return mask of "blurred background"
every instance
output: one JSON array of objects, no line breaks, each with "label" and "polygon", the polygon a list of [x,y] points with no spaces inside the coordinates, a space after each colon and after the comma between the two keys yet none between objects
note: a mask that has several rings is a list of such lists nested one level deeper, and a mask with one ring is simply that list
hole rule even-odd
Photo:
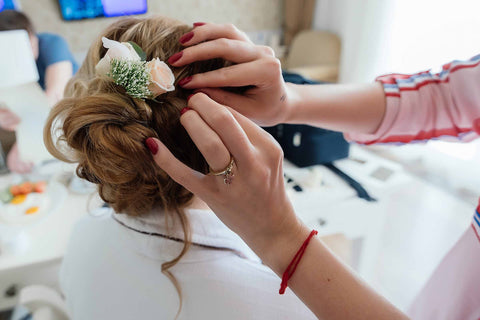
[{"label": "blurred background", "polygon": [[[283,69],[313,81],[338,83],[358,83],[373,82],[378,75],[389,73],[412,73],[430,69],[435,72],[445,63],[455,60],[467,59],[479,53],[480,2],[476,0],[301,0],[130,0],[0,0],[0,9],[21,9],[31,20],[37,33],[54,33],[64,38],[77,65],[81,64],[91,43],[100,31],[123,15],[137,14],[141,16],[159,14],[175,18],[189,24],[196,22],[232,23],[246,32],[255,43],[271,46],[282,63]],[[318,229],[333,250],[356,270],[373,286],[400,308],[405,311],[437,264],[470,222],[480,189],[480,142],[462,143],[433,141],[428,143],[405,146],[350,147],[350,157],[336,162],[341,169],[363,184],[379,201],[375,204],[360,200],[347,184],[322,166],[300,168],[287,161],[285,172],[291,177],[287,185],[296,209],[305,221]],[[39,284],[55,291],[45,304],[61,310],[62,302],[57,283],[58,271],[71,228],[76,220],[86,212],[87,204],[94,211],[102,206],[101,202],[91,201],[92,188],[73,177],[73,166],[50,167],[37,163],[29,174],[15,172],[6,163],[15,135],[0,130],[3,152],[0,156],[0,189],[10,190],[11,186],[31,180],[35,183],[46,179],[56,200],[49,200],[48,211],[42,219],[13,228],[4,220],[0,222],[0,241],[4,237],[4,246],[0,248],[0,320],[12,318],[13,307],[20,305],[32,307],[38,296],[49,297],[50,291],[33,291],[33,296],[20,296],[23,289]],[[2,38],[0,33],[0,77],[8,78],[9,62],[1,53],[9,51],[13,44]],[[33,70],[29,81],[36,84],[38,77]],[[0,216],[7,210],[0,205]],[[23,136],[35,135],[32,130]],[[31,97],[37,97],[33,87]],[[0,80],[0,103],[2,86]]]}]

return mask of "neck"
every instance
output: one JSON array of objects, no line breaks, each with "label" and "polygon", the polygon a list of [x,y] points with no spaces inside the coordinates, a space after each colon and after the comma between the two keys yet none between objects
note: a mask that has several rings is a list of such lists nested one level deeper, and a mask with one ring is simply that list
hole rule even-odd
[{"label": "neck", "polygon": [[206,203],[196,196],[194,196],[191,201],[187,208],[191,209],[210,210],[210,209]]}]

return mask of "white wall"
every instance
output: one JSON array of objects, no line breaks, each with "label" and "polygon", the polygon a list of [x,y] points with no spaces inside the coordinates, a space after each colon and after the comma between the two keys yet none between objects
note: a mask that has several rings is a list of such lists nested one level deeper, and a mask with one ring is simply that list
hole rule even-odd
[{"label": "white wall", "polygon": [[380,0],[317,0],[314,23],[314,29],[321,30],[327,30],[335,33],[340,36],[342,43],[342,51],[340,77],[340,82],[361,82],[373,80],[376,74],[378,73],[375,67],[387,54],[382,50],[385,46],[378,46],[379,40],[385,38],[390,29],[388,22],[390,18],[392,2]]},{"label": "white wall", "polygon": [[[159,0],[148,0],[148,15],[158,14],[175,18],[186,23],[201,21],[223,23],[233,23],[243,30],[252,33],[256,41],[267,43],[270,35],[279,31],[283,20],[283,0],[277,0]],[[23,10],[32,20],[34,25],[38,31],[54,32],[60,34],[66,38],[74,52],[85,52],[92,42],[100,32],[119,18],[101,18],[66,22],[61,19],[60,11],[58,5],[58,0],[19,0]]]},{"label": "white wall", "polygon": [[479,14],[480,10],[480,0],[424,0],[420,1],[408,0],[395,0],[393,25],[391,36],[396,41],[392,43],[392,53],[390,69],[399,70],[409,73],[430,67],[436,68],[452,60],[459,59],[467,59],[480,53],[480,38],[479,34],[480,26]]},{"label": "white wall", "polygon": [[454,59],[466,59],[480,52],[480,37],[478,33],[480,22],[478,15],[480,11],[480,1],[474,0],[412,0],[317,0],[314,24],[315,29],[327,30],[337,33],[342,39],[343,50],[342,54],[340,82],[361,82],[372,81],[376,75],[393,72],[410,73],[439,66]]}]

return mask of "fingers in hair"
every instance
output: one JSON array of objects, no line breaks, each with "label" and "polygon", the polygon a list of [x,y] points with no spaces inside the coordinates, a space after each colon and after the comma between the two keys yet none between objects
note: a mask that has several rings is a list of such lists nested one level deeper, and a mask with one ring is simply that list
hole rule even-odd
[{"label": "fingers in hair", "polygon": [[157,165],[163,170],[175,181],[191,192],[201,197],[206,188],[206,182],[205,180],[206,176],[190,168],[177,159],[161,141],[155,138],[148,138],[153,140],[158,148],[155,154],[152,155]]},{"label": "fingers in hair", "polygon": [[244,41],[249,43],[253,43],[251,41],[245,33],[241,31],[232,24],[222,24],[206,23],[200,26],[196,26],[193,30],[193,36],[187,41],[183,41],[182,45],[189,46],[194,45],[205,41],[217,39],[222,38]]},{"label": "fingers in hair", "polygon": [[202,61],[217,58],[221,58],[236,63],[243,63],[252,61],[258,59],[266,54],[266,50],[257,46],[254,46],[244,41],[234,40],[223,38],[221,38],[205,42],[186,48],[178,59],[172,59],[171,65],[179,67],[186,65],[196,61]]},{"label": "fingers in hair", "polygon": [[238,87],[254,85],[255,86],[259,85],[274,77],[279,77],[281,74],[281,65],[278,59],[270,57],[268,57],[249,62],[235,65],[208,72],[196,74],[191,77],[188,82],[181,84],[181,86],[188,89],[192,89],[212,87]]},{"label": "fingers in hair", "polygon": [[241,165],[242,162],[247,163],[253,163],[253,151],[254,149],[242,127],[238,123],[229,110],[224,106],[219,104],[211,99],[205,93],[196,93],[188,100],[188,106],[196,111],[205,122],[215,131],[229,151],[237,161],[237,165]]},{"label": "fingers in hair", "polygon": [[192,109],[186,112],[181,116],[180,120],[184,128],[185,128],[195,144],[206,160],[210,167],[214,171],[220,171],[227,167],[230,162],[230,153],[216,132],[212,130],[209,126],[200,116],[196,111]]}]

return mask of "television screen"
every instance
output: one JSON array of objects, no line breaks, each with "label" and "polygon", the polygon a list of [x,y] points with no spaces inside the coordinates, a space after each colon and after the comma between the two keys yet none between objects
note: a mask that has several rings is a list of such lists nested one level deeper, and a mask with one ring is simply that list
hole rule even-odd
[{"label": "television screen", "polygon": [[60,7],[63,19],[68,20],[73,20],[86,19],[100,17],[110,17],[147,13],[147,0],[59,0]]},{"label": "television screen", "polygon": [[9,10],[17,9],[16,1],[14,0],[0,0],[0,11],[5,10],[11,9]]}]

